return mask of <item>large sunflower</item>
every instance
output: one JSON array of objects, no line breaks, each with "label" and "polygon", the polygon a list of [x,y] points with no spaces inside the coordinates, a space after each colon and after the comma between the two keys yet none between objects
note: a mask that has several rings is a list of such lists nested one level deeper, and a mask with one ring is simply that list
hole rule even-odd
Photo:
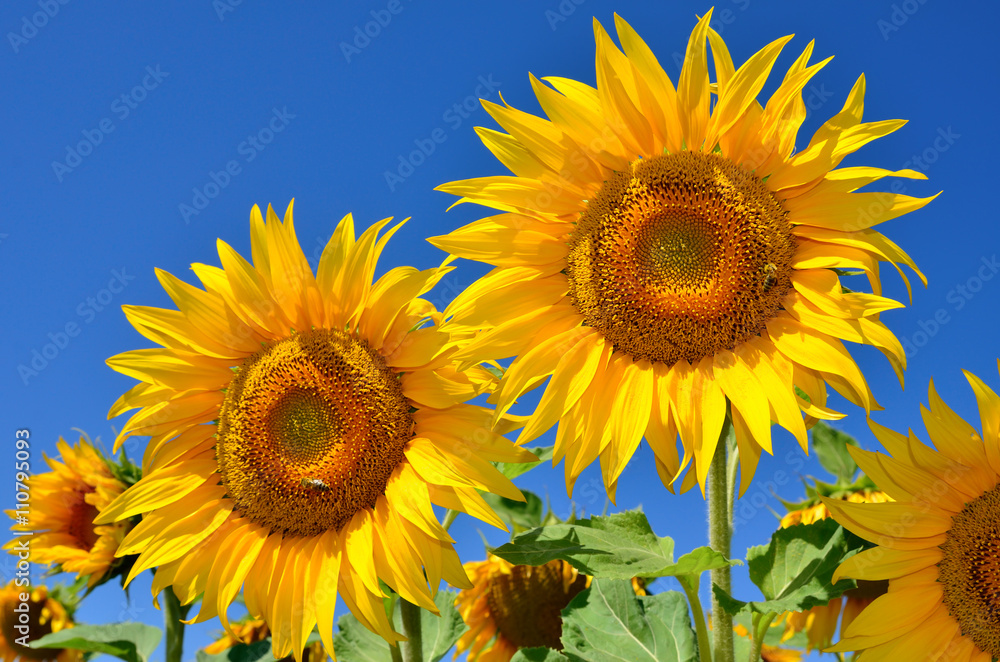
[{"label": "large sunflower", "polygon": [[989,662],[1000,657],[1000,428],[1000,397],[978,378],[966,372],[977,399],[982,423],[982,434],[951,410],[930,385],[929,408],[921,408],[924,423],[936,451],[912,435],[902,435],[872,422],[870,427],[891,455],[849,448],[858,465],[896,502],[864,504],[825,499],[832,516],[846,528],[878,545],[845,561],[833,576],[868,581],[888,581],[888,592],[871,603],[842,634],[842,639],[830,651],[862,651],[865,662],[909,660],[948,660],[952,662]]},{"label": "large sunflower", "polygon": [[117,554],[140,554],[128,578],[155,566],[154,596],[169,585],[185,605],[204,593],[196,622],[218,616],[228,630],[226,609],[242,588],[247,610],[270,626],[275,657],[301,656],[306,637],[316,623],[331,656],[334,605],[337,594],[363,624],[393,643],[402,638],[393,631],[382,605],[381,579],[410,602],[436,612],[432,597],[442,579],[462,588],[469,584],[449,536],[435,518],[431,504],[461,510],[503,527],[476,489],[521,500],[520,492],[490,464],[490,460],[523,461],[535,456],[515,447],[491,428],[492,411],[463,403],[491,386],[489,373],[477,367],[460,374],[448,357],[450,337],[433,324],[434,306],[420,297],[450,269],[396,267],[372,283],[378,255],[399,224],[378,237],[391,218],[373,224],[356,242],[350,214],[337,226],[314,275],[297,243],[290,205],[283,223],[269,207],[266,223],[256,206],[251,215],[252,266],[220,239],[222,268],[193,264],[204,291],[158,270],[159,279],[180,310],[125,306],[125,313],[139,332],[163,347],[126,352],[107,360],[111,367],[142,382],[120,397],[109,415],[139,407],[119,436],[150,435],[142,478],[97,518],[101,524],[142,512],[143,520],[122,543]]},{"label": "large sunflower", "polygon": [[[73,619],[66,606],[50,594],[46,586],[18,587],[14,580],[0,588],[0,660],[7,662],[47,661],[54,662],[80,662],[83,658],[81,651],[70,649],[44,648],[31,648],[24,645],[54,632],[74,627]],[[23,611],[22,605],[27,605],[27,611]],[[26,596],[28,600],[22,600],[22,596]]]},{"label": "large sunflower", "polygon": [[[36,563],[58,565],[63,572],[76,572],[80,577],[89,576],[88,587],[94,587],[103,580],[117,563],[115,555],[119,545],[131,527],[128,521],[99,525],[93,523],[96,516],[126,489],[127,485],[115,477],[108,461],[83,436],[75,447],[60,438],[57,444],[61,461],[45,458],[52,471],[29,477],[33,506],[28,516],[28,528],[35,533],[31,540],[31,560]],[[4,545],[12,553],[17,553],[18,538]],[[6,511],[14,520],[20,515],[17,511]],[[16,524],[12,528],[23,530],[23,526]]]},{"label": "large sunflower", "polygon": [[[764,106],[756,100],[788,36],[767,45],[737,70],[721,37],[709,28],[709,11],[694,28],[676,89],[648,47],[622,18],[614,17],[623,53],[595,20],[597,87],[562,78],[530,79],[546,119],[484,101],[484,106],[506,132],[477,129],[485,145],[515,174],[450,182],[439,189],[503,212],[430,240],[445,251],[497,267],[456,298],[445,313],[457,328],[485,330],[457,356],[468,361],[517,355],[499,388],[499,414],[529,389],[552,377],[519,443],[536,438],[558,421],[555,460],[565,459],[568,486],[598,456],[609,493],[644,435],[653,448],[661,477],[670,485],[693,460],[685,489],[696,479],[703,486],[730,403],[746,490],[762,450],[771,451],[770,420],[792,432],[805,449],[806,427],[800,410],[815,418],[834,419],[840,416],[825,406],[827,384],[867,411],[879,407],[842,340],[874,345],[886,354],[901,380],[906,360],[900,343],[879,320],[879,313],[903,305],[880,296],[879,261],[913,265],[911,258],[871,226],[924,206],[930,199],[855,190],[888,176],[924,178],[919,172],[865,167],[836,168],[845,156],[904,125],[903,120],[861,122],[866,81],[859,77],[842,110],[819,128],[806,148],[794,154],[797,132],[807,114],[801,90],[828,59],[809,66],[813,43],[797,58]],[[875,294],[842,289],[837,268],[864,271]],[[710,82],[706,41],[711,43],[716,78]],[[678,431],[685,451],[680,460],[674,444]]]},{"label": "large sunflower", "polygon": [[[846,631],[857,615],[877,598],[886,593],[887,585],[885,581],[862,581],[858,581],[858,586],[826,604],[817,606],[802,612],[790,612],[784,615],[784,633],[781,641],[787,641],[799,632],[805,631],[807,637],[806,650],[810,651],[815,648],[822,649],[830,645],[840,623],[841,632]],[[781,527],[784,528],[798,524],[809,524],[830,517],[830,510],[824,502],[818,501],[790,511],[781,519]],[[840,499],[850,503],[883,503],[892,501],[885,493],[875,489],[863,488],[842,495]]]}]

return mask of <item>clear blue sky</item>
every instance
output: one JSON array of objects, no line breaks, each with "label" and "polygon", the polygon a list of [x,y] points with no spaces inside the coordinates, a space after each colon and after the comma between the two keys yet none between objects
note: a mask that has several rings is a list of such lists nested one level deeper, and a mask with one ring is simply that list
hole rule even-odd
[{"label": "clear blue sky", "polygon": [[[468,205],[444,213],[452,198],[431,189],[449,180],[504,172],[472,132],[475,125],[493,126],[475,95],[537,111],[527,74],[568,76],[594,85],[592,15],[610,27],[616,10],[638,29],[673,77],[691,29],[709,3],[570,0],[530,3],[470,3],[399,0],[325,4],[224,0],[181,3],[85,3],[78,0],[7,0],[0,11],[0,89],[4,90],[0,152],[4,213],[0,225],[0,270],[4,284],[0,369],[4,376],[4,436],[11,461],[1,463],[11,505],[14,430],[30,428],[36,469],[59,435],[75,437],[74,427],[110,442],[114,435],[106,410],[132,382],[103,365],[108,355],[148,345],[124,320],[121,304],[171,306],[153,274],[156,266],[191,280],[190,262],[217,264],[216,236],[249,254],[248,219],[251,204],[285,206],[294,196],[298,232],[308,256],[317,256],[339,217],[352,210],[360,227],[386,216],[413,217],[384,252],[382,269],[406,263],[425,268],[439,263],[443,255],[424,241],[488,213]],[[848,159],[847,164],[922,169],[930,181],[903,181],[909,194],[942,196],[923,210],[881,228],[913,256],[931,280],[928,289],[916,288],[913,306],[882,317],[911,351],[906,390],[901,390],[887,362],[874,349],[852,348],[883,406],[876,419],[897,428],[920,429],[918,407],[931,376],[957,412],[973,417],[975,403],[959,369],[971,369],[995,387],[1000,291],[997,213],[979,199],[995,185],[997,58],[995,50],[996,3],[966,2],[962,12],[939,0],[853,0],[831,3],[718,0],[716,25],[738,63],[780,35],[796,33],[774,76],[813,38],[816,58],[837,56],[806,90],[811,109],[802,139],[836,112],[859,73],[867,75],[866,119],[908,118],[909,125]],[[674,536],[681,551],[704,543],[701,496],[672,497],[659,485],[648,450],[641,449],[620,484],[618,507],[644,506],[658,534]],[[736,533],[734,550],[764,541],[774,521],[763,504],[778,507],[770,489],[789,499],[802,494],[797,476],[817,471],[783,432],[738,509],[755,514]],[[135,583],[131,602],[107,585],[86,603],[78,617],[96,623],[119,616],[160,624],[144,579]],[[534,471],[523,486],[550,497],[557,514],[569,512],[560,469]],[[463,262],[434,294],[441,307],[484,270]],[[476,523],[463,517],[456,524],[464,560],[483,555]],[[600,477],[592,469],[580,481],[578,508],[600,511],[605,502],[586,486]],[[846,403],[844,427],[872,446],[862,412]],[[218,628],[211,623],[191,628],[187,658]],[[886,272],[887,294],[906,296],[896,277]],[[54,338],[64,346],[49,348],[45,365],[31,362]],[[505,536],[481,526],[493,545]]]}]

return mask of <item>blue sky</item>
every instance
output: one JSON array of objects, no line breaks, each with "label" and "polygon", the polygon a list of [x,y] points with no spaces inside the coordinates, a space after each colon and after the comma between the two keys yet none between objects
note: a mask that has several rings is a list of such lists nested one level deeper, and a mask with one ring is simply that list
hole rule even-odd
[{"label": "blue sky", "polygon": [[[341,216],[352,211],[360,227],[387,216],[412,217],[383,254],[382,269],[406,263],[425,268],[440,263],[442,254],[424,241],[488,213],[469,204],[446,213],[451,197],[431,189],[449,180],[504,173],[473,133],[474,125],[495,126],[475,100],[480,96],[537,112],[527,74],[565,76],[594,84],[592,16],[610,27],[616,10],[641,33],[674,79],[688,34],[709,3],[570,0],[529,3],[471,3],[388,0],[326,4],[223,0],[180,3],[85,3],[69,0],[8,0],[0,10],[0,85],[5,92],[0,139],[4,217],[0,222],[0,275],[8,285],[2,301],[5,436],[12,460],[15,429],[30,428],[35,469],[60,435],[75,438],[77,427],[110,443],[121,420],[108,422],[104,414],[131,381],[103,365],[112,354],[149,345],[125,322],[121,304],[171,306],[152,272],[157,266],[192,281],[190,262],[217,264],[216,237],[249,254],[248,218],[251,205],[271,203],[281,212],[294,196],[298,235],[313,263]],[[925,209],[881,227],[922,266],[931,284],[915,289],[913,305],[882,317],[910,352],[905,392],[880,354],[868,348],[852,348],[884,410],[875,418],[892,427],[921,429],[918,409],[932,375],[946,400],[961,414],[979,420],[961,369],[971,370],[996,387],[1000,236],[995,212],[979,200],[991,184],[998,140],[995,116],[998,60],[993,50],[997,5],[972,1],[960,13],[939,0],[849,0],[834,4],[719,0],[714,21],[738,64],[776,37],[796,33],[774,75],[815,38],[815,59],[836,56],[805,91],[810,111],[801,141],[837,110],[859,73],[867,76],[866,119],[909,118],[906,127],[849,158],[844,164],[921,169],[930,180],[902,182],[910,195],[944,194]],[[680,551],[704,544],[704,519],[700,495],[669,496],[657,480],[648,450],[642,448],[620,484],[619,508],[644,507],[658,534],[675,536]],[[748,515],[736,534],[733,550],[764,542],[774,522],[766,506],[779,507],[772,491],[792,500],[802,494],[798,476],[818,471],[781,432],[774,458],[764,457],[749,493],[737,507]],[[87,601],[79,616],[90,623],[120,616],[160,624],[144,579],[136,582],[129,601],[108,585]],[[560,468],[531,473],[523,486],[546,496],[561,516],[570,511]],[[505,536],[463,517],[456,523],[463,560],[482,556],[478,526],[493,545]],[[441,307],[479,275],[483,267],[463,262],[432,296]],[[577,506],[589,512],[604,508],[597,470],[580,478]],[[841,425],[870,448],[874,443],[859,409],[843,402],[850,415]],[[218,628],[210,623],[190,628],[187,658]],[[898,278],[886,272],[887,294],[906,297]],[[12,462],[3,462],[5,484],[13,486]]]}]

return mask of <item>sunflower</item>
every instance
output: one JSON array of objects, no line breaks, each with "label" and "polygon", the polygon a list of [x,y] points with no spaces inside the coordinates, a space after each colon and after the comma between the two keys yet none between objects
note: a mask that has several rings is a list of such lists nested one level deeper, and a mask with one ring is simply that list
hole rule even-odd
[{"label": "sunflower", "polygon": [[[19,587],[13,580],[0,589],[0,660],[7,662],[29,661],[78,662],[84,660],[80,651],[69,649],[43,648],[34,649],[24,645],[42,637],[74,626],[70,613],[62,602],[49,595],[47,586]],[[27,611],[17,611],[23,604],[27,604]]]},{"label": "sunflower", "polygon": [[[215,655],[221,653],[241,644],[251,644],[265,640],[271,636],[269,628],[263,620],[247,618],[239,622],[232,624],[231,632],[223,632],[217,640],[203,649],[208,655]],[[326,657],[321,644],[317,642],[306,647],[302,655],[303,662],[325,662]],[[293,658],[282,658],[286,662]]]},{"label": "sunflower", "polygon": [[[746,491],[762,450],[771,452],[771,419],[791,432],[805,449],[808,440],[801,411],[818,420],[842,417],[826,407],[827,385],[867,410],[880,408],[842,340],[870,344],[884,352],[901,380],[906,358],[897,338],[879,321],[879,313],[904,305],[880,296],[879,262],[915,266],[907,255],[872,226],[919,208],[931,200],[887,193],[853,191],[888,176],[924,179],[920,172],[863,167],[836,168],[845,156],[904,125],[904,121],[861,122],[866,80],[860,76],[841,110],[817,130],[807,147],[793,154],[798,130],[806,116],[802,88],[829,60],[809,65],[813,44],[806,46],[765,106],[756,100],[788,36],[768,44],[737,70],[720,36],[710,29],[711,11],[696,23],[676,88],[635,30],[615,15],[622,52],[595,19],[597,88],[566,78],[530,79],[547,119],[484,101],[484,107],[506,132],[477,128],[481,140],[513,174],[450,182],[439,189],[501,212],[429,241],[447,252],[496,267],[455,299],[445,312],[454,327],[482,332],[455,357],[467,362],[516,356],[499,387],[498,415],[528,390],[551,378],[518,443],[537,438],[559,420],[554,461],[564,460],[569,491],[582,469],[599,457],[606,486],[612,497],[619,477],[643,436],[653,448],[660,476],[669,487],[692,462],[681,489],[704,482],[730,405]],[[842,269],[866,273],[874,293],[849,292],[839,284]],[[716,79],[710,83],[706,42],[711,43]],[[675,442],[679,431],[685,455],[679,460]]]},{"label": "sunflower", "polygon": [[908,660],[946,660],[958,662],[987,662],[1000,656],[1000,420],[1000,397],[976,376],[966,373],[977,399],[982,423],[981,433],[942,402],[931,382],[928,408],[921,407],[925,427],[936,448],[925,445],[912,432],[907,436],[870,422],[873,432],[891,455],[849,448],[858,465],[895,502],[866,504],[823,499],[832,516],[846,528],[877,545],[843,562],[832,579],[846,577],[873,582],[888,580],[888,593],[874,600],[844,631],[831,652],[862,651],[865,662]]},{"label": "sunflower", "polygon": [[[81,577],[89,576],[88,586],[92,588],[110,576],[117,565],[116,550],[133,524],[129,521],[100,525],[93,524],[95,517],[126,489],[127,485],[115,476],[110,463],[84,436],[74,447],[60,438],[57,444],[61,461],[44,457],[52,471],[32,476],[28,480],[32,495],[28,528],[35,533],[31,540],[32,561],[41,564],[56,564],[63,572],[74,572]],[[19,540],[15,538],[3,547],[13,554],[17,553]],[[15,520],[23,514],[9,509],[6,514]],[[12,528],[23,532],[25,527],[16,523]]]},{"label": "sunflower", "polygon": [[[836,598],[825,605],[820,605],[803,612],[790,612],[784,615],[785,630],[781,641],[787,641],[799,632],[805,631],[807,636],[806,650],[821,649],[827,647],[832,643],[839,621],[842,632],[846,630],[861,611],[887,591],[886,581],[862,581],[858,582],[857,587],[844,593],[842,597]],[[798,524],[809,524],[830,517],[830,510],[824,502],[819,501],[813,504],[808,503],[787,513],[781,520],[781,527],[785,528]],[[869,487],[851,491],[841,496],[841,500],[851,503],[885,503],[892,500],[883,492]]]},{"label": "sunflower", "polygon": [[380,579],[411,603],[437,613],[433,597],[442,578],[459,588],[470,585],[449,536],[435,518],[432,504],[463,511],[503,528],[476,489],[522,500],[522,495],[489,461],[526,461],[535,457],[503,438],[505,421],[494,431],[491,410],[464,403],[493,386],[490,374],[479,366],[459,373],[449,357],[453,338],[436,327],[434,306],[420,297],[450,270],[395,267],[373,283],[377,258],[400,223],[378,237],[391,218],[375,223],[356,240],[351,215],[340,221],[313,274],[295,236],[290,204],[283,223],[269,207],[266,222],[256,206],[251,215],[252,265],[220,239],[221,269],[197,263],[192,267],[205,289],[192,286],[161,270],[156,275],[180,310],[125,306],[125,313],[139,332],[163,347],[126,352],[107,360],[112,368],[141,381],[114,404],[110,416],[138,407],[116,442],[133,435],[149,435],[142,479],[114,502],[96,520],[103,524],[142,513],[143,519],[123,541],[117,554],[140,554],[127,580],[155,566],[154,596],[170,585],[184,605],[204,594],[195,622],[217,616],[229,631],[226,609],[242,588],[250,616],[264,620],[271,629],[274,657],[301,656],[307,636],[317,622],[326,649],[331,655],[334,606],[337,594],[361,622],[393,644],[400,639],[385,615]]},{"label": "sunflower", "polygon": [[[464,567],[472,579],[473,587],[460,592],[455,603],[469,629],[457,642],[454,658],[468,649],[470,662],[508,662],[518,649],[542,646],[561,651],[562,612],[575,596],[590,585],[592,577],[581,574],[568,563],[556,559],[540,566],[514,565],[503,559],[490,554],[486,561],[465,563]],[[635,576],[630,582],[636,596],[647,596],[649,580]]]},{"label": "sunflower", "polygon": [[542,646],[561,651],[562,612],[572,599],[589,585],[590,577],[581,574],[566,561],[554,560],[540,566],[514,565],[491,554],[486,561],[466,563],[464,567],[472,580],[473,586],[460,592],[455,603],[469,629],[457,642],[454,658],[468,650],[469,662],[508,662],[518,649]]}]

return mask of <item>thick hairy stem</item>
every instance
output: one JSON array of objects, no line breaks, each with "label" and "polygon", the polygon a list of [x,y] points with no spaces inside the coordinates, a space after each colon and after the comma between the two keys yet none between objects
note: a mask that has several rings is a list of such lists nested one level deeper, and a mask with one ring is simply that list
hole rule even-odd
[{"label": "thick hairy stem", "polygon": [[172,588],[168,587],[163,593],[164,599],[163,609],[166,640],[165,644],[166,650],[166,662],[182,662],[185,625],[182,621],[190,608],[181,605]]},{"label": "thick hairy stem", "polygon": [[402,658],[404,662],[423,662],[422,647],[422,637],[421,622],[422,612],[421,608],[400,597],[398,601],[403,629],[403,635],[407,637],[407,641],[400,644],[402,651]]},{"label": "thick hairy stem", "polygon": [[[733,509],[727,458],[732,427],[731,420],[727,417],[708,472],[709,544],[711,548],[729,558],[732,532],[732,513]],[[723,608],[712,591],[713,649],[715,662],[734,662],[734,647],[732,618]],[[727,565],[711,571],[711,582],[731,594],[731,568]]]}]

